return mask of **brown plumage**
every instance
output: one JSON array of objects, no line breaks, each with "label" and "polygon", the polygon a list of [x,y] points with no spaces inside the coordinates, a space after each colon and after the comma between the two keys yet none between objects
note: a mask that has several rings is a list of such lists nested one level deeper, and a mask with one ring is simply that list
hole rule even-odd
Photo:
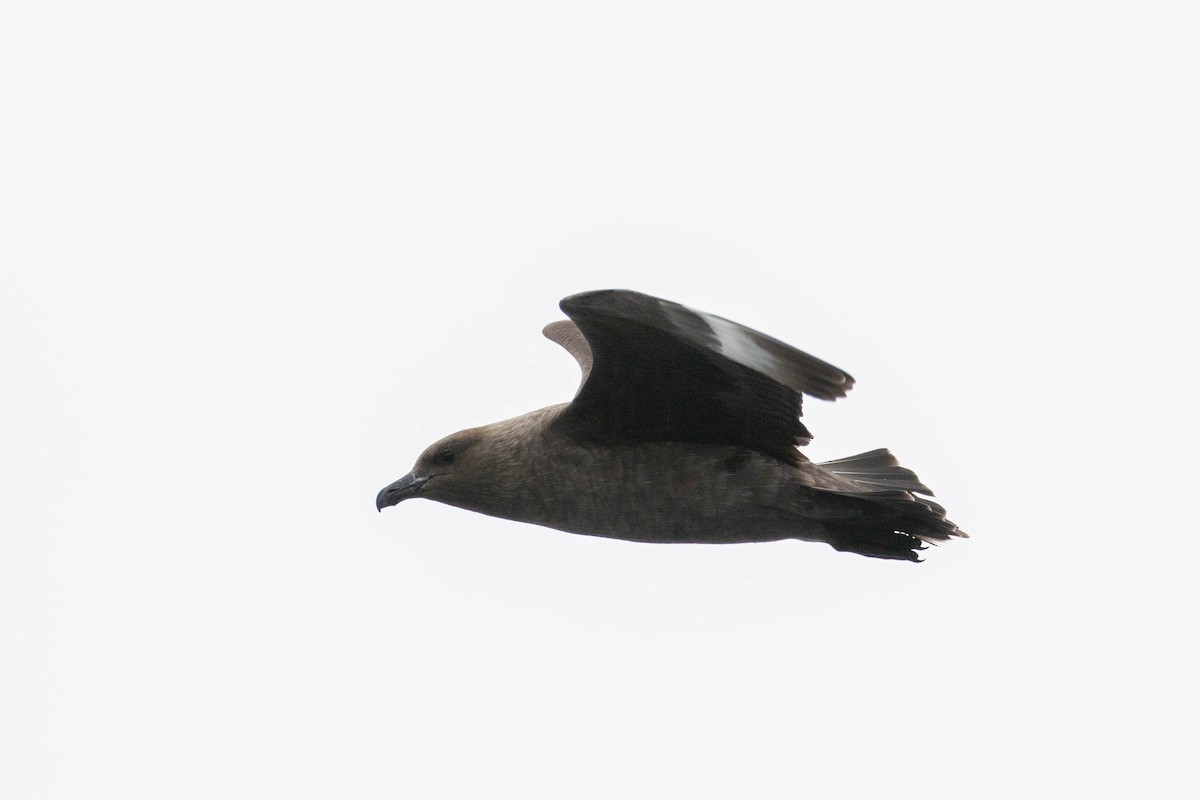
[{"label": "brown plumage", "polygon": [[482,513],[578,533],[644,542],[736,543],[796,539],[825,542],[837,549],[874,557],[916,561],[925,544],[963,535],[937,503],[920,496],[932,493],[884,449],[823,463],[812,463],[796,449],[812,439],[800,419],[802,394],[829,400],[844,396],[855,382],[849,374],[772,338],[718,317],[633,291],[611,290],[572,295],[559,305],[571,319],[548,324],[543,333],[573,354],[584,376],[573,401],[450,435],[425,449],[410,473],[377,494],[378,509],[417,496]]}]

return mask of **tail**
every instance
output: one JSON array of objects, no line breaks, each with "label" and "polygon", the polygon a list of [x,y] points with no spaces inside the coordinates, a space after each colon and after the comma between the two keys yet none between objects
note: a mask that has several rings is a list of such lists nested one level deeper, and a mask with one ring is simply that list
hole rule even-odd
[{"label": "tail", "polygon": [[927,498],[933,494],[912,471],[901,466],[887,449],[877,450],[818,464],[824,473],[819,489],[846,498],[846,516],[824,521],[829,543],[836,549],[878,558],[921,561],[918,552],[933,544],[968,535],[947,519],[944,507]]}]

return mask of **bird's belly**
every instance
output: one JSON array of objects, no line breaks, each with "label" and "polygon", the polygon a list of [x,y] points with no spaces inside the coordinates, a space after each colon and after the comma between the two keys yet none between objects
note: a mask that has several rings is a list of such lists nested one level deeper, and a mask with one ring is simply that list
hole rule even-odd
[{"label": "bird's belly", "polygon": [[[787,538],[808,538],[817,528],[796,515],[796,493],[801,490],[793,468],[774,459],[735,448],[717,447],[699,454],[693,445],[683,455],[668,445],[654,445],[665,450],[658,459],[646,456],[645,445],[628,454],[617,452],[616,458],[587,473],[589,480],[577,481],[567,501],[543,503],[543,518],[528,521],[573,533],[649,543],[726,543],[774,541]],[[561,499],[565,494],[556,490],[554,496]]]},{"label": "bird's belly", "polygon": [[807,538],[797,526],[797,521],[785,519],[772,508],[737,508],[706,510],[654,507],[633,509],[614,509],[608,514],[581,519],[565,517],[544,520],[541,524],[572,533],[648,543],[730,543],[775,541],[788,538]]}]

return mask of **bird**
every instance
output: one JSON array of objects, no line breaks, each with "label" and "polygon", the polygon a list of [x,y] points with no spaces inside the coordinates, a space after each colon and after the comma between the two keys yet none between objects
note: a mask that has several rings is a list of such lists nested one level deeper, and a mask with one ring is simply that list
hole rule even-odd
[{"label": "bird", "polygon": [[410,472],[377,492],[377,511],[417,497],[484,514],[578,534],[646,543],[724,544],[797,540],[825,543],[840,551],[881,559],[919,561],[926,546],[965,536],[932,498],[932,492],[885,448],[818,463],[800,452],[813,438],[801,420],[803,396],[832,401],[845,396],[855,382],[849,373],[773,338],[727,319],[635,291],[613,288],[570,295],[558,304],[568,319],[551,322],[542,332],[577,360],[582,377],[573,399],[506,420],[460,431],[436,441],[420,454]]}]

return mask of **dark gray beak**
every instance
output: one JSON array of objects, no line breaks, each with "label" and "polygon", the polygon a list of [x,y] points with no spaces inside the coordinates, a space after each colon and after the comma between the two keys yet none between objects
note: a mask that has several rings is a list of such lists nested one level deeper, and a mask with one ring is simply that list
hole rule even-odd
[{"label": "dark gray beak", "polygon": [[416,496],[421,488],[429,479],[428,477],[417,477],[410,473],[395,482],[387,486],[378,493],[376,501],[377,510],[381,511],[385,507],[393,506],[406,499]]}]

